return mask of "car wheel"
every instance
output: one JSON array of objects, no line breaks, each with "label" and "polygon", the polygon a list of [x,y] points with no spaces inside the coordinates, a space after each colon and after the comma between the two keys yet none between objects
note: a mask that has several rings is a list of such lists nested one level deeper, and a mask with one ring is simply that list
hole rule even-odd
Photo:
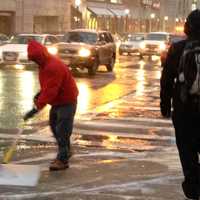
[{"label": "car wheel", "polygon": [[115,62],[115,58],[113,55],[112,58],[110,60],[109,64],[106,65],[107,71],[112,72],[114,67]]},{"label": "car wheel", "polygon": [[123,52],[121,51],[119,51],[119,55],[123,55]]},{"label": "car wheel", "polygon": [[139,57],[142,61],[143,57],[144,59],[143,54],[139,54]]},{"label": "car wheel", "polygon": [[90,76],[94,76],[95,75],[98,68],[99,64],[98,60],[96,59],[93,64],[92,66],[88,67],[88,73]]},{"label": "car wheel", "polygon": [[150,61],[151,63],[152,59],[152,56],[150,56],[152,55],[148,56],[148,61]]}]

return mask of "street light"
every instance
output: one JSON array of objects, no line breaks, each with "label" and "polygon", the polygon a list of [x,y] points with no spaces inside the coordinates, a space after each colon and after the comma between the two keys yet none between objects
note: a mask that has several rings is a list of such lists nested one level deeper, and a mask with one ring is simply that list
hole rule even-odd
[{"label": "street light", "polygon": [[76,8],[79,8],[81,4],[81,0],[75,0],[75,4]]},{"label": "street light", "polygon": [[80,13],[79,8],[81,4],[81,0],[75,0],[74,4],[75,2],[75,11],[76,13],[74,17],[75,24],[76,28],[79,28],[81,20],[80,17]]},{"label": "street light", "polygon": [[164,29],[163,27],[164,31],[166,31],[166,24],[169,18],[170,17],[166,16],[164,18]]},{"label": "street light", "polygon": [[152,24],[153,20],[155,17],[155,13],[151,13],[150,16],[151,20],[150,21],[150,33],[152,30]]},{"label": "street light", "polygon": [[129,9],[125,9],[126,20],[125,27],[127,33],[128,31],[128,16],[130,12],[130,10]]}]

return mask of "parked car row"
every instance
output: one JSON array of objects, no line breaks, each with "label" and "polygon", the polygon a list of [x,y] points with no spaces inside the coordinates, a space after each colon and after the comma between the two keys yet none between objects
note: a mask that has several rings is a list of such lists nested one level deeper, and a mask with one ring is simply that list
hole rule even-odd
[{"label": "parked car row", "polygon": [[129,53],[127,54],[134,53],[138,53],[142,59],[143,56],[161,55],[161,52],[165,50],[167,47],[167,46],[169,39],[169,33],[163,32],[149,32],[151,33],[143,34],[138,34],[130,35],[125,42],[122,42],[119,48],[119,54],[121,55],[124,53]]},{"label": "parked car row", "polygon": [[185,39],[185,35],[183,34],[178,34],[163,32],[149,32],[151,33],[143,34],[137,34],[129,35],[125,41],[120,44],[119,49],[119,54],[121,55],[125,53],[129,54],[136,53],[142,58],[146,56],[150,57],[154,55],[160,56],[161,62],[162,66],[163,65],[166,59],[167,54],[168,50],[172,43]]},{"label": "parked car row", "polygon": [[[95,75],[98,69],[99,65],[104,65],[109,72],[113,71],[114,66],[116,58],[116,39],[112,36],[110,32],[106,31],[98,31],[83,29],[77,29],[66,32],[68,33],[58,35],[48,34],[19,34],[12,36],[8,41],[8,37],[0,34],[0,65],[14,65],[18,64],[25,65],[31,65],[35,64],[28,60],[27,53],[27,47],[28,41],[33,39],[37,41],[46,46],[48,50],[52,55],[56,55],[62,59],[70,68],[75,69],[79,68],[82,69],[87,69],[89,75]],[[161,56],[161,60],[162,64],[165,61],[168,48],[169,48],[170,44],[176,40],[183,39],[183,36],[176,35],[163,32],[152,32],[147,34],[142,33],[132,34],[127,35],[126,39],[120,42],[119,49],[119,54],[121,55],[125,53],[131,54],[136,52],[142,59],[144,55],[145,56],[149,56],[156,55]]]},{"label": "parked car row", "polygon": [[56,35],[46,34],[18,34],[14,36],[10,39],[9,43],[0,46],[0,65],[30,65],[35,64],[28,60],[27,53],[27,49],[28,41],[33,39],[37,41],[46,46],[49,52],[50,53],[59,57],[71,68],[76,68],[87,69],[89,75],[95,75],[99,65],[105,65],[108,71],[112,71],[115,63],[116,55],[116,47],[112,35],[107,31],[94,31],[83,29],[79,29],[70,31],[63,35],[60,35],[59,39]]}]

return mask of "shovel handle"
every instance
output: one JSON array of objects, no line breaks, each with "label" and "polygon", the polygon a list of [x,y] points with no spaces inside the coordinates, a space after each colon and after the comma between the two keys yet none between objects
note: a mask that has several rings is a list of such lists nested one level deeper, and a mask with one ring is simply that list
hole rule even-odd
[{"label": "shovel handle", "polygon": [[13,141],[11,145],[5,153],[3,157],[2,163],[5,164],[7,164],[11,159],[16,149],[17,144],[19,139],[20,139],[20,137],[24,130],[23,128],[22,128],[18,130],[15,140]]}]

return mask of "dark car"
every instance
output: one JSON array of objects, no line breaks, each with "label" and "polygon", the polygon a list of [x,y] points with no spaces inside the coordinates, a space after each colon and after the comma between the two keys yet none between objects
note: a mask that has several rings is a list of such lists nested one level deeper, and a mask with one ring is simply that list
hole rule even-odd
[{"label": "dark car", "polygon": [[60,45],[59,52],[58,54],[63,61],[71,68],[78,68],[82,69],[87,68],[89,75],[95,75],[99,65],[105,65],[108,71],[112,71],[114,67],[116,56],[116,46],[113,38],[110,32],[106,31],[95,31],[83,29],[76,29],[68,32],[63,36],[63,41]]},{"label": "dark car", "polygon": [[185,39],[187,37],[183,34],[170,34],[169,37],[169,42],[167,47],[166,50],[161,53],[160,58],[161,62],[161,66],[163,66],[165,62],[168,50],[171,45],[172,44],[180,41]]}]

